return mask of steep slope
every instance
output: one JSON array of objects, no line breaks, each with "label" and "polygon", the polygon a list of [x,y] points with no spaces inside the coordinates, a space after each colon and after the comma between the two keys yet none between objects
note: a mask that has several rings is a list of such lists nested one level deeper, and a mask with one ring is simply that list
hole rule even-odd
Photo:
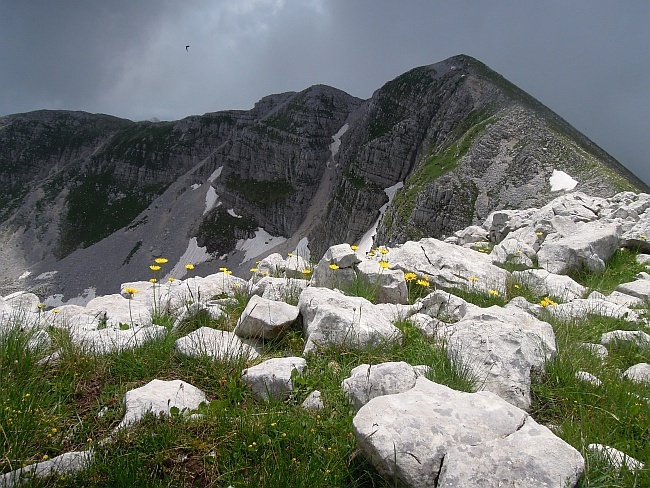
[{"label": "steep slope", "polygon": [[331,202],[326,225],[313,232],[311,241],[326,245],[317,249],[317,253],[333,242],[357,242],[379,217],[379,207],[389,201],[384,189],[403,183],[379,222],[375,243],[392,244],[426,236],[439,237],[483,220],[491,210],[506,208],[519,208],[542,205],[554,197],[549,180],[554,170],[564,171],[578,181],[575,190],[605,196],[624,190],[647,190],[647,186],[605,152],[550,110],[480,62],[468,56],[460,55],[436,64],[413,69],[383,86],[364,106],[364,113],[344,136],[339,158],[342,169],[337,192]]},{"label": "steep slope", "polygon": [[549,109],[474,58],[462,54],[432,65],[416,68],[385,84],[365,102],[326,85],[264,97],[250,110],[215,112],[171,122],[137,122],[79,112],[43,111],[0,117],[0,268],[6,283],[0,287],[7,291],[26,270],[32,275],[18,286],[35,286],[39,292],[75,296],[91,288],[106,294],[122,282],[143,277],[153,257],[164,255],[173,263],[173,276],[182,277],[185,261],[200,265],[199,273],[206,274],[224,265],[244,273],[253,261],[273,251],[286,253],[307,242],[315,259],[334,243],[363,241],[368,247],[373,233],[375,244],[393,244],[426,236],[440,237],[482,220],[494,209],[539,207],[559,195],[549,182],[554,172],[575,179],[575,190],[606,197],[623,190],[648,191],[648,186]]}]

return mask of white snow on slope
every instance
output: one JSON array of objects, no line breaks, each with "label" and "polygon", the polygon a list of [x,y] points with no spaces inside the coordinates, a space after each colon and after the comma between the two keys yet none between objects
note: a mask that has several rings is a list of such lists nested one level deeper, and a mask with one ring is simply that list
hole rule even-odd
[{"label": "white snow on slope", "polygon": [[276,237],[272,236],[261,227],[255,232],[255,237],[251,239],[239,240],[236,245],[236,249],[245,252],[245,256],[241,262],[244,262],[257,256],[286,241],[286,238],[282,237]]},{"label": "white snow on slope", "polygon": [[30,271],[25,271],[25,272],[21,274],[18,278],[20,280],[25,279],[32,274]]},{"label": "white snow on slope", "polygon": [[196,184],[191,185],[191,190],[195,190],[201,187],[201,186],[202,185],[194,183]]},{"label": "white snow on slope", "polygon": [[165,279],[172,277],[176,279],[182,278],[187,272],[185,267],[187,264],[191,264],[195,265],[209,260],[211,256],[207,251],[207,248],[198,246],[196,237],[193,237],[189,240],[187,249],[179,259],[179,260],[165,277]]},{"label": "white snow on slope", "polygon": [[384,190],[389,199],[379,210],[380,214],[373,226],[365,233],[358,244],[359,248],[358,253],[363,256],[372,249],[374,237],[376,234],[378,225],[388,206],[392,201],[397,191],[403,187],[403,182],[399,182],[394,185]]},{"label": "white snow on slope", "polygon": [[206,195],[205,208],[203,215],[207,214],[212,209],[222,204],[218,200],[218,195],[215,190],[211,185],[207,191]]},{"label": "white snow on slope", "polygon": [[553,192],[563,190],[573,190],[579,182],[573,178],[565,172],[554,169],[552,175],[549,179],[549,183],[551,184],[551,191]]},{"label": "white snow on slope", "polygon": [[224,166],[221,166],[215,170],[208,179],[208,181],[212,183],[213,182],[219,177],[220,177],[223,167]]},{"label": "white snow on slope", "polygon": [[307,237],[303,237],[298,243],[296,247],[293,252],[294,255],[302,257],[305,261],[309,262],[311,257],[310,250],[308,246],[309,245],[309,241]]},{"label": "white snow on slope", "polygon": [[231,208],[227,210],[227,213],[233,217],[238,218],[242,218],[242,216],[241,215],[237,215],[235,211],[234,212],[234,208]]},{"label": "white snow on slope", "polygon": [[340,138],[344,135],[343,134],[348,130],[349,126],[346,122],[339,130],[336,134],[332,136],[333,141],[330,145],[330,149],[332,160],[334,160],[334,158],[338,152],[341,142]]}]

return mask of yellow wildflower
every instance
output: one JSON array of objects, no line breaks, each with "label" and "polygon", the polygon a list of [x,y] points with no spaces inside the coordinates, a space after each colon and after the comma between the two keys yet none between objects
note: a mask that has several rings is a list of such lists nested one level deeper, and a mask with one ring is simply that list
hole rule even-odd
[{"label": "yellow wildflower", "polygon": [[254,267],[255,268],[251,268],[250,271],[250,272],[255,273],[256,273],[260,270],[258,268]]},{"label": "yellow wildflower", "polygon": [[52,312],[56,314],[60,313],[60,310],[57,308],[53,309]]},{"label": "yellow wildflower", "polygon": [[175,278],[173,277],[169,277],[168,280],[170,282],[174,282],[175,280]]},{"label": "yellow wildflower", "polygon": [[124,292],[132,296],[137,293],[138,293],[138,290],[132,287],[126,287],[124,290]]},{"label": "yellow wildflower", "polygon": [[389,263],[385,261],[380,261],[379,266],[384,269],[389,268]]},{"label": "yellow wildflower", "polygon": [[429,281],[425,278],[422,278],[416,282],[417,284],[423,287],[429,287],[430,285]]},{"label": "yellow wildflower", "polygon": [[470,276],[469,279],[469,281],[476,282],[474,281],[479,281],[479,278],[475,276]]},{"label": "yellow wildflower", "polygon": [[152,283],[156,283],[157,281],[157,279],[156,278],[153,278],[149,279],[149,282]]},{"label": "yellow wildflower", "polygon": [[220,272],[224,272],[228,270],[228,268],[224,267],[220,267],[219,270]]},{"label": "yellow wildflower", "polygon": [[640,235],[640,238],[645,240],[646,238],[647,240],[647,236],[645,235]]},{"label": "yellow wildflower", "polygon": [[329,265],[330,269],[334,270],[339,269],[339,266],[337,264],[333,263]]},{"label": "yellow wildflower", "polygon": [[388,249],[384,248],[379,248],[378,251],[382,254],[384,255],[388,253],[389,251]]},{"label": "yellow wildflower", "polygon": [[416,273],[410,272],[404,275],[405,280],[408,281],[414,281],[417,277]]},{"label": "yellow wildflower", "polygon": [[159,264],[164,264],[168,262],[168,259],[164,258],[160,257],[162,258],[157,258],[156,257],[155,262]]},{"label": "yellow wildflower", "polygon": [[351,245],[351,249],[355,251],[359,249],[359,246],[355,245]]},{"label": "yellow wildflower", "polygon": [[302,274],[307,275],[311,274],[313,272],[309,269],[304,269],[303,271],[302,269]]},{"label": "yellow wildflower", "polygon": [[156,271],[160,270],[162,268],[158,265],[151,265],[149,266],[151,270]]},{"label": "yellow wildflower", "polygon": [[43,303],[39,303],[37,306],[38,309],[41,310],[47,306],[47,305]]},{"label": "yellow wildflower", "polygon": [[288,257],[292,257],[295,255],[293,253],[289,252],[288,255]]},{"label": "yellow wildflower", "polygon": [[231,275],[232,273],[232,271],[227,269],[224,272],[224,274]]},{"label": "yellow wildflower", "polygon": [[187,270],[192,270],[194,269],[194,265],[190,263],[188,264],[186,264],[185,267]]},{"label": "yellow wildflower", "polygon": [[493,289],[489,289],[491,290],[488,290],[488,293],[493,296],[499,296],[499,291]]},{"label": "yellow wildflower", "polygon": [[552,300],[547,296],[542,300],[541,300],[540,304],[542,307],[553,306],[557,306],[557,303]]}]

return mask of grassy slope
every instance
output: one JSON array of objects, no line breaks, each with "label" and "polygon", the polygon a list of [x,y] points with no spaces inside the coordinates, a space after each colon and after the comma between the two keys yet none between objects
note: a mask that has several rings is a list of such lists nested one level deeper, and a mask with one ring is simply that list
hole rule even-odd
[{"label": "grassy slope", "polygon": [[[78,475],[35,482],[35,486],[342,486],[350,487],[393,486],[393,480],[385,480],[358,454],[351,426],[353,415],[339,384],[357,364],[399,360],[432,366],[431,379],[458,389],[471,390],[471,381],[448,362],[443,346],[429,341],[407,322],[398,323],[405,336],[404,344],[364,351],[324,349],[307,357],[309,371],[295,380],[297,388],[288,401],[268,405],[257,403],[241,379],[241,371],[248,365],[241,361],[219,362],[181,357],[174,352],[175,339],[203,325],[232,330],[249,297],[241,293],[226,315],[215,322],[202,313],[185,320],[180,330],[172,331],[169,316],[158,320],[170,329],[167,335],[132,351],[89,358],[74,347],[64,333],[50,331],[54,345],[62,351],[60,366],[44,366],[36,363],[47,351],[31,351],[20,318],[0,338],[0,376],[7,379],[0,395],[0,465],[3,472],[66,452],[94,447],[97,460],[89,470]],[[585,451],[586,443],[597,442],[613,446],[648,464],[650,460],[649,444],[650,406],[638,397],[650,398],[650,387],[621,380],[618,373],[636,362],[650,362],[650,351],[634,347],[616,347],[603,364],[577,343],[598,340],[601,333],[615,329],[644,327],[596,317],[574,323],[555,323],[559,354],[533,381],[533,417],[543,423],[556,425],[556,432],[586,456],[588,470],[580,486],[650,486],[650,471],[616,473]],[[114,443],[99,444],[120,421],[124,413],[122,399],[126,391],[143,385],[153,379],[182,379],[204,390],[211,402],[201,419],[187,422],[177,414],[168,419],[151,415],[135,426],[114,436]],[[576,277],[586,285],[606,292],[641,269],[634,261],[634,253],[620,251],[604,273]],[[264,358],[300,354],[305,343],[298,324],[280,340],[267,344]],[[524,286],[512,282],[507,296],[483,295],[456,290],[458,295],[481,306],[502,305],[517,294],[539,302]],[[313,389],[321,390],[325,408],[317,412],[302,410],[301,403]],[[603,381],[601,388],[574,380],[577,370],[590,371]],[[423,292],[411,281],[411,292]],[[369,289],[359,285],[358,292]]]}]

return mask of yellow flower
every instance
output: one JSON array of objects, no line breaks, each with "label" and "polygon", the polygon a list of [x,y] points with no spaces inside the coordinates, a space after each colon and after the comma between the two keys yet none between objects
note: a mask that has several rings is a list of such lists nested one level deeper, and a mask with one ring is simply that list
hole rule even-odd
[{"label": "yellow flower", "polygon": [[288,257],[292,257],[295,255],[293,253],[289,252],[288,255]]},{"label": "yellow flower", "polygon": [[175,278],[173,277],[169,277],[168,280],[170,282],[174,282],[175,280]]},{"label": "yellow flower", "polygon": [[389,251],[388,249],[384,248],[378,248],[378,251],[382,254],[384,255],[388,253]]},{"label": "yellow flower", "polygon": [[224,272],[224,274],[229,275],[233,274],[232,273],[232,271],[227,269]]},{"label": "yellow flower", "polygon": [[164,258],[160,257],[162,258],[157,258],[156,257],[155,262],[159,264],[164,264],[168,262],[168,259]]},{"label": "yellow flower", "polygon": [[416,273],[410,272],[404,275],[405,280],[408,281],[412,281],[416,279],[417,277]]},{"label": "yellow flower", "polygon": [[640,238],[645,240],[646,238],[647,240],[647,236],[645,235],[640,235]]},{"label": "yellow flower", "polygon": [[132,296],[136,293],[138,293],[138,290],[132,287],[126,287],[124,290],[124,292]]},{"label": "yellow flower", "polygon": [[250,271],[250,272],[255,273],[256,273],[260,270],[258,268],[254,267],[255,268],[251,268]]},{"label": "yellow flower", "polygon": [[44,309],[47,305],[43,303],[39,303],[37,306],[38,309],[40,310]]},{"label": "yellow flower", "polygon": [[219,270],[220,272],[224,272],[228,270],[228,268],[224,267],[220,267]]},{"label": "yellow flower", "polygon": [[185,267],[187,270],[191,270],[194,269],[194,265],[190,263],[188,264],[186,264]]},{"label": "yellow flower", "polygon": [[380,261],[379,266],[384,269],[389,268],[389,263],[385,261]]},{"label": "yellow flower", "polygon": [[489,294],[493,296],[499,296],[499,291],[493,289],[489,289],[491,290],[488,290]]},{"label": "yellow flower", "polygon": [[149,282],[152,283],[156,283],[157,281],[157,279],[156,278],[153,278],[149,279]]},{"label": "yellow flower", "polygon": [[423,278],[416,282],[417,284],[423,287],[429,287],[430,285],[429,281],[427,279]]},{"label": "yellow flower", "polygon": [[514,288],[517,289],[521,288],[520,287],[520,285],[518,284],[514,284]]},{"label": "yellow flower", "polygon": [[49,456],[47,455],[43,455],[42,460],[45,461],[49,459]]},{"label": "yellow flower", "polygon": [[151,265],[149,266],[151,270],[156,271],[160,270],[161,268],[160,266],[156,265]]},{"label": "yellow flower", "polygon": [[304,269],[303,271],[302,269],[302,274],[307,275],[311,274],[312,272],[312,271],[308,269]]},{"label": "yellow flower", "polygon": [[535,233],[537,234],[535,235],[539,236],[543,236],[543,232],[539,231]]},{"label": "yellow flower", "polygon": [[469,279],[469,281],[476,282],[474,281],[479,281],[479,278],[475,276],[470,276]]},{"label": "yellow flower", "polygon": [[545,297],[540,303],[540,304],[542,307],[553,306],[557,306],[557,303],[552,300],[548,297]]},{"label": "yellow flower", "polygon": [[355,251],[359,249],[359,246],[355,245],[353,245],[352,244],[351,249]]},{"label": "yellow flower", "polygon": [[334,270],[339,269],[339,266],[337,264],[333,263],[329,265],[330,269]]},{"label": "yellow flower", "polygon": [[56,314],[60,313],[60,310],[57,308],[53,309],[52,312]]},{"label": "yellow flower", "polygon": [[370,257],[374,257],[375,255],[374,251],[372,251],[368,253],[367,256]]}]

